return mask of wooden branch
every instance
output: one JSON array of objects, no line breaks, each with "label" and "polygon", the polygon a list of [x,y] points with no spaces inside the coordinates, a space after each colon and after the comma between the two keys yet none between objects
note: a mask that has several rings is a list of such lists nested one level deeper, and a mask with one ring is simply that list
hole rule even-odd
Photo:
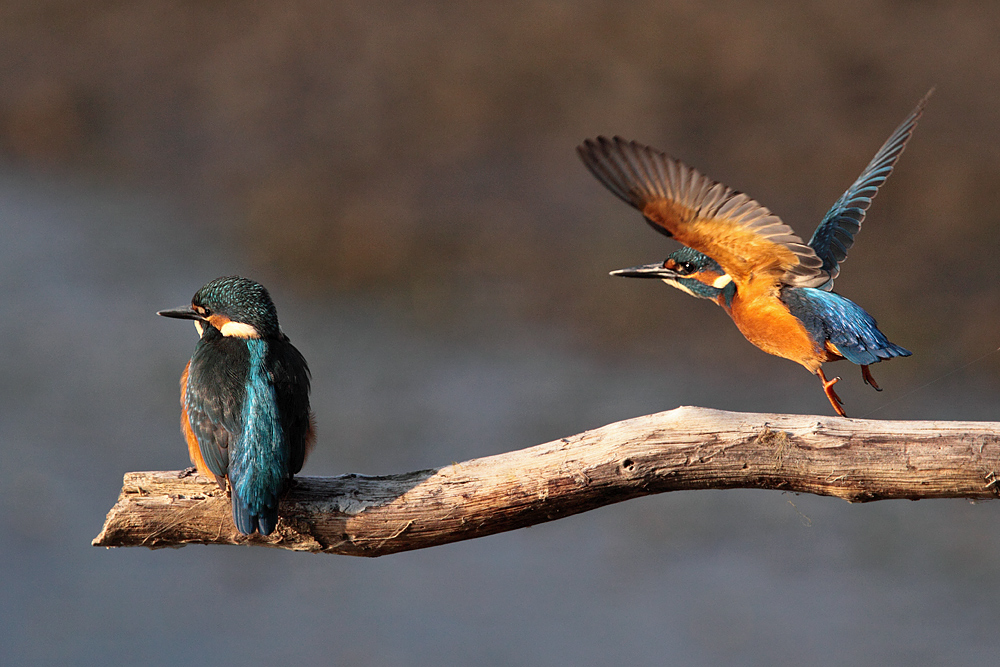
[{"label": "wooden branch", "polygon": [[429,470],[379,477],[350,474],[332,478],[300,477],[281,503],[279,528],[269,537],[239,535],[232,523],[228,498],[212,481],[182,472],[128,472],[119,498],[94,546],[178,547],[187,544],[252,544],[306,551],[375,556],[470,539],[550,521],[639,496],[688,489],[765,488],[836,496],[854,502],[890,499],[963,498],[985,499],[1000,496],[1000,422],[877,421],[798,415],[737,413],[683,406],[670,411],[623,421],[542,445]]}]

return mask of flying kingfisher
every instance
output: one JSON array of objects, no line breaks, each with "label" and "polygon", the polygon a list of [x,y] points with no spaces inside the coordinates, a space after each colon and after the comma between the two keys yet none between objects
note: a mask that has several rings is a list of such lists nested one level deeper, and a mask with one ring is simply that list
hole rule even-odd
[{"label": "flying kingfisher", "polygon": [[181,424],[192,462],[203,476],[213,477],[224,491],[228,478],[234,522],[240,533],[269,535],[278,522],[278,502],[294,474],[299,472],[314,441],[314,421],[309,402],[310,374],[306,361],[281,330],[274,305],[266,289],[258,283],[235,275],[214,279],[196,292],[190,306],[157,312],[161,316],[193,320],[200,337],[192,357],[181,376]]},{"label": "flying kingfisher", "polygon": [[842,401],[832,387],[842,378],[826,379],[822,363],[845,359],[861,366],[863,380],[880,392],[868,366],[893,357],[911,355],[909,351],[890,342],[878,328],[875,320],[861,307],[831,290],[868,208],[907,143],[929,97],[929,92],[882,146],[862,173],[826,214],[807,245],[771,211],[743,193],[737,192],[653,148],[617,137],[586,140],[577,150],[588,169],[617,196],[639,210],[654,229],[685,245],[661,262],[614,271],[611,275],[659,279],[694,296],[709,299],[724,308],[746,339],[767,353],[793,360],[820,377],[825,394],[838,415],[846,417]]}]

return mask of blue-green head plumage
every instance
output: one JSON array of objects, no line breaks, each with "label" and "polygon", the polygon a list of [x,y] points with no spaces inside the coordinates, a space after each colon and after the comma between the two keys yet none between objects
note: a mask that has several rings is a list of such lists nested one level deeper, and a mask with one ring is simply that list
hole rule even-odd
[{"label": "blue-green head plumage", "polygon": [[612,275],[641,278],[653,278],[662,280],[668,284],[694,296],[720,302],[720,296],[726,305],[730,305],[735,292],[735,284],[714,259],[694,249],[685,246],[672,253],[661,263],[647,264],[611,272]]},{"label": "blue-green head plumage", "polygon": [[252,326],[264,338],[279,336],[280,331],[276,309],[267,289],[261,284],[249,279],[238,276],[227,276],[214,279],[198,290],[192,299],[192,305],[196,310],[200,308],[207,311],[206,315],[221,315],[234,322]]}]

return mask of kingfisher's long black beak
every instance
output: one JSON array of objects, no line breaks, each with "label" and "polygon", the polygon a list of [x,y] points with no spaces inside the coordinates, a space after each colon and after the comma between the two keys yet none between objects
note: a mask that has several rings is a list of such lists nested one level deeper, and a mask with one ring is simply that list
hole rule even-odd
[{"label": "kingfisher's long black beak", "polygon": [[195,320],[198,321],[205,321],[204,317],[197,313],[189,306],[182,307],[173,309],[158,311],[157,315],[171,318]]},{"label": "kingfisher's long black beak", "polygon": [[662,262],[660,262],[611,271],[609,275],[624,277],[660,279],[671,278],[676,278],[680,275],[672,270],[665,268]]}]

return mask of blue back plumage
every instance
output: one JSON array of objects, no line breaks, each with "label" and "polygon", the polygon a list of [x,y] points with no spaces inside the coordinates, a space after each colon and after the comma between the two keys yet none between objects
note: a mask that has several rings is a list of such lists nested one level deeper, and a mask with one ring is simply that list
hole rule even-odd
[{"label": "blue back plumage", "polygon": [[278,500],[289,474],[288,465],[289,451],[281,425],[275,391],[264,365],[267,354],[267,343],[259,339],[246,340],[249,351],[249,370],[246,383],[246,393],[241,414],[242,430],[231,449],[229,457],[229,477],[231,482],[234,520],[242,533],[249,534],[257,527],[262,535],[272,532],[277,523]]},{"label": "blue back plumage", "polygon": [[911,352],[889,341],[877,327],[876,321],[862,308],[853,302],[835,293],[816,288],[784,287],[780,297],[791,313],[801,321],[814,339],[821,342],[827,340],[834,345],[842,356],[853,363],[860,365],[867,365],[898,356],[910,356]]},{"label": "blue back plumage", "polygon": [[823,263],[820,271],[829,272],[829,279],[818,288],[830,291],[839,273],[839,265],[846,259],[847,253],[854,242],[854,235],[859,232],[867,210],[880,187],[891,173],[896,161],[903,151],[931,93],[929,92],[882,146],[857,179],[829,210],[808,243]]}]

